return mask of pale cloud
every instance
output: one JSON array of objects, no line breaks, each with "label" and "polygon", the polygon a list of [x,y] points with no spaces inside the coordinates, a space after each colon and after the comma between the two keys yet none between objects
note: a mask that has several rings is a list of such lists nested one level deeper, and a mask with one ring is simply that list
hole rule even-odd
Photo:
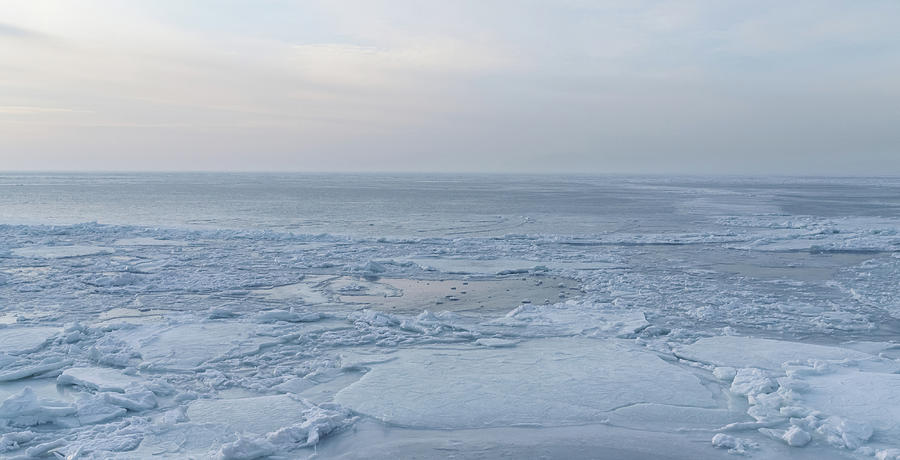
[{"label": "pale cloud", "polygon": [[66,113],[77,114],[92,113],[89,111],[65,108],[49,107],[21,106],[0,106],[0,114],[20,114],[24,115],[33,114],[43,114]]},{"label": "pale cloud", "polygon": [[[899,153],[900,83],[899,3],[878,0],[872,2],[711,0],[659,1],[514,0],[434,2],[395,0],[249,2],[96,0],[56,1],[0,0],[4,14],[0,35],[0,168],[175,169],[381,170],[674,171],[804,171],[804,165],[838,173],[859,158],[862,169]],[[900,172],[900,160],[886,163]]]}]

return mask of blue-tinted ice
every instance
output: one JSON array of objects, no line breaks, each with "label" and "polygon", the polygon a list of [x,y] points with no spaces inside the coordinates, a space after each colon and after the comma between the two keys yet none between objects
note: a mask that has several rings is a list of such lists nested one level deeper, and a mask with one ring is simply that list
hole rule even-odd
[{"label": "blue-tinted ice", "polygon": [[0,457],[133,458],[445,458],[731,458],[735,453],[760,458],[899,458],[900,449],[900,180],[885,178],[716,178],[382,175],[124,174],[90,175],[0,174]]}]

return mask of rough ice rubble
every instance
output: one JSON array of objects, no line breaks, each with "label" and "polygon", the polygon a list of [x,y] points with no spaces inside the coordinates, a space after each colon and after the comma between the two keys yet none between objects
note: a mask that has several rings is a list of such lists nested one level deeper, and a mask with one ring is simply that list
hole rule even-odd
[{"label": "rough ice rubble", "polygon": [[603,309],[594,304],[570,300],[566,302],[553,304],[521,304],[501,318],[491,321],[490,325],[522,329],[521,335],[549,336],[558,335],[577,335],[607,337],[611,336],[628,337],[649,326],[643,311],[612,311]]},{"label": "rough ice rubble", "polygon": [[719,433],[712,437],[712,445],[717,448],[728,449],[729,453],[740,455],[744,455],[760,446],[756,443],[747,439],[733,436],[722,433]]},{"label": "rough ice rubble", "polygon": [[[721,336],[701,339],[676,351],[676,356],[720,366],[739,365],[754,366],[739,368],[732,375],[728,367],[714,367],[716,377],[731,382],[730,391],[748,398],[748,414],[756,420],[757,424],[732,424],[734,428],[746,426],[794,447],[802,447],[815,440],[843,449],[873,453],[886,452],[884,441],[900,437],[900,369],[900,365],[892,360],[845,348],[743,337]],[[740,451],[745,450],[729,438],[719,438],[719,444]]]},{"label": "rough ice rubble", "polygon": [[10,396],[0,404],[0,422],[7,427],[29,427],[49,423],[59,423],[77,412],[76,406],[47,398],[39,398],[30,387],[26,387],[19,394]]}]

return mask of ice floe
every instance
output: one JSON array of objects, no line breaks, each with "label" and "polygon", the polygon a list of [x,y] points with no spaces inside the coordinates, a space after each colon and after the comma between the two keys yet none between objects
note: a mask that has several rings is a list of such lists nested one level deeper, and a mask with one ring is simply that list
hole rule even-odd
[{"label": "ice floe", "polygon": [[714,407],[715,403],[711,394],[694,375],[664,361],[651,353],[636,350],[625,343],[584,339],[544,339],[521,343],[515,347],[499,349],[489,348],[466,349],[444,348],[398,351],[395,360],[375,365],[362,379],[337,393],[335,401],[356,411],[395,425],[428,428],[466,428],[526,424],[546,426],[598,422],[615,409],[637,403],[654,403],[681,406]]}]

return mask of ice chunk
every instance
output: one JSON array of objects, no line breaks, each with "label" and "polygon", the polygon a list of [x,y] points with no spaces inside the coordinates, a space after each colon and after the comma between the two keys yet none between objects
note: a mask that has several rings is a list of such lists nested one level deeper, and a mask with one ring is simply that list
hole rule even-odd
[{"label": "ice chunk", "polygon": [[756,449],[759,445],[747,439],[736,437],[722,433],[717,433],[712,439],[712,446],[719,448],[724,448],[729,449],[729,453],[732,453],[742,455],[746,454],[748,450]]},{"label": "ice chunk", "polygon": [[733,336],[704,337],[693,344],[678,348],[675,354],[680,358],[714,364],[718,366],[743,367],[751,367],[774,370],[782,368],[782,364],[789,361],[813,359],[825,360],[864,359],[872,358],[872,355],[844,348],[775,340]]},{"label": "ice chunk", "polygon": [[743,395],[751,395],[771,393],[777,389],[778,385],[763,370],[752,368],[738,370],[734,376],[730,390],[733,393]]},{"label": "ice chunk", "polygon": [[600,421],[609,411],[634,403],[653,403],[712,408],[715,404],[709,391],[689,372],[667,363],[651,353],[637,350],[623,342],[568,338],[536,340],[522,343],[512,348],[476,348],[463,350],[454,348],[408,349],[397,351],[397,359],[376,365],[362,379],[338,392],[335,401],[358,412],[367,414],[393,424],[415,427],[446,428],[480,427],[522,424],[557,425]]},{"label": "ice chunk", "polygon": [[276,447],[271,443],[264,439],[242,437],[234,442],[223,444],[218,454],[218,459],[223,460],[252,460],[270,456],[276,452]]},{"label": "ice chunk", "polygon": [[307,311],[298,311],[293,308],[289,310],[271,310],[260,313],[256,317],[257,321],[264,323],[281,321],[288,322],[313,322],[322,318],[322,316],[319,312]]},{"label": "ice chunk", "polygon": [[724,381],[732,381],[737,373],[736,369],[732,367],[722,366],[718,366],[713,371],[713,375],[718,379]]},{"label": "ice chunk", "polygon": [[127,410],[120,406],[112,404],[104,400],[102,396],[94,395],[82,398],[76,403],[78,421],[83,425],[102,423],[125,415]]},{"label": "ice chunk", "polygon": [[104,401],[110,404],[121,407],[128,410],[137,412],[152,409],[157,406],[157,400],[155,395],[152,391],[146,390],[141,390],[137,391],[121,393],[109,392],[100,394]]},{"label": "ice chunk", "polygon": [[6,425],[19,426],[32,426],[47,423],[54,423],[65,417],[75,414],[76,410],[74,406],[60,401],[44,398],[38,398],[30,387],[26,387],[18,394],[9,397],[0,404],[0,426]]},{"label": "ice chunk", "polygon": [[475,340],[476,345],[488,347],[511,347],[515,346],[518,342],[514,340],[505,339],[499,338],[483,338]]},{"label": "ice chunk", "polygon": [[794,426],[787,430],[781,437],[790,447],[802,447],[809,443],[811,439],[811,435],[801,428]]},{"label": "ice chunk", "polygon": [[366,309],[361,311],[348,314],[348,319],[355,322],[380,327],[384,327],[399,326],[402,321],[393,315],[369,309]]},{"label": "ice chunk", "polygon": [[26,456],[29,457],[36,458],[43,457],[50,453],[56,449],[63,447],[67,444],[66,439],[58,439],[56,440],[39,444],[26,450]]},{"label": "ice chunk", "polygon": [[33,327],[10,327],[0,328],[0,353],[16,354],[21,353],[26,353],[34,350],[42,345],[55,334],[62,330],[56,327],[38,326]]},{"label": "ice chunk", "polygon": [[47,373],[52,371],[56,371],[71,364],[71,361],[58,358],[48,358],[38,362],[34,362],[27,360],[23,360],[23,362],[16,362],[13,366],[0,365],[0,382],[12,381]]},{"label": "ice chunk", "polygon": [[0,436],[0,453],[3,453],[19,449],[23,445],[33,440],[36,435],[31,431],[22,431],[18,432],[11,432]]},{"label": "ice chunk", "polygon": [[114,369],[95,367],[73,367],[65,370],[57,379],[58,385],[76,385],[95,390],[105,392],[124,392],[128,388],[143,383],[143,379],[123,374],[122,372]]},{"label": "ice chunk", "polygon": [[[266,426],[257,424],[254,419],[251,424],[251,432],[243,431],[241,436],[234,442],[224,444],[217,454],[219,459],[252,459],[266,457],[275,453],[315,445],[323,437],[352,423],[355,419],[342,410],[327,409],[307,403],[302,403],[284,396],[264,397],[244,398],[240,400],[217,400],[213,407],[217,404],[222,408],[235,403],[247,410],[265,413],[275,407],[279,407],[275,412],[280,421],[286,425],[264,435],[252,434],[252,431],[265,431],[274,424]],[[191,421],[203,420],[208,415],[201,401],[193,403],[189,411],[195,414]],[[284,403],[289,405],[285,408],[277,406]],[[305,408],[297,411],[299,403]],[[285,409],[290,410],[290,414],[284,413]]]},{"label": "ice chunk", "polygon": [[818,433],[824,435],[829,444],[837,447],[841,447],[853,450],[858,448],[873,435],[873,428],[867,423],[849,420],[845,418],[836,416],[830,416],[817,429]]}]

